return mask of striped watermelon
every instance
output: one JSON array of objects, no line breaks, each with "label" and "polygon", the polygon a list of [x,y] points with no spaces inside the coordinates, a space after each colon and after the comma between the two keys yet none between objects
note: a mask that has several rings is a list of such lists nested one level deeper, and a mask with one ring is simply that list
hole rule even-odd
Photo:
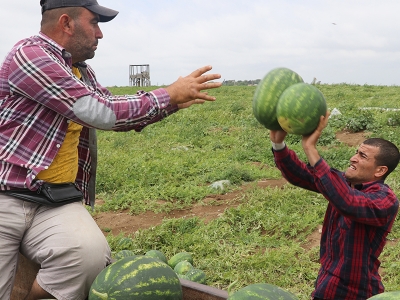
[{"label": "striped watermelon", "polygon": [[291,86],[284,91],[280,97],[277,105],[276,112],[279,124],[286,132],[299,135],[307,135],[311,133],[315,130],[319,123],[321,115],[325,116],[327,109],[326,101],[323,94],[313,85],[304,83],[298,83]]},{"label": "striped watermelon", "polygon": [[291,70],[286,68],[276,68],[267,73],[258,85],[254,95],[252,104],[253,108],[253,114],[258,121],[268,129],[273,130],[280,130],[281,128],[276,116],[276,109],[279,98],[284,91],[293,84],[303,82],[303,79],[298,74]]},{"label": "striped watermelon", "polygon": [[395,300],[400,299],[400,291],[393,291],[389,292],[385,292],[380,294],[378,294],[372,297],[368,298],[368,300]]},{"label": "striped watermelon", "polygon": [[190,270],[185,274],[188,279],[188,280],[199,283],[204,284],[205,284],[206,280],[206,275],[204,271],[196,268],[193,268]]},{"label": "striped watermelon", "polygon": [[189,280],[189,279],[186,274],[181,274],[177,273],[178,278],[181,279]]},{"label": "striped watermelon", "polygon": [[150,250],[145,253],[145,256],[147,256],[160,259],[162,261],[165,263],[167,263],[167,259],[165,255],[161,251],[157,250]]},{"label": "striped watermelon", "polygon": [[190,270],[193,269],[193,266],[189,261],[185,260],[186,261],[181,261],[175,265],[177,266],[174,267],[174,271],[178,274],[184,275],[185,274]]},{"label": "striped watermelon", "polygon": [[261,300],[259,299],[266,300],[298,300],[298,298],[293,294],[279,287],[270,284],[264,283],[255,283],[257,284],[252,284],[245,287],[237,291],[228,297],[228,300]]},{"label": "striped watermelon", "polygon": [[168,265],[156,258],[141,255],[134,257],[126,257],[115,262],[100,272],[91,286],[89,294],[89,300],[121,300],[130,299],[153,300],[181,300],[183,297],[182,287],[179,279],[177,275]]},{"label": "striped watermelon", "polygon": [[173,256],[168,260],[168,264],[173,270],[177,264],[182,261],[186,261],[185,260],[193,264],[193,258],[191,254],[192,253],[184,252],[179,252]]},{"label": "striped watermelon", "polygon": [[133,244],[133,240],[131,238],[127,237],[124,237],[120,239],[117,245],[117,248],[122,249],[127,249],[131,248]]},{"label": "striped watermelon", "polygon": [[137,256],[133,251],[129,250],[122,250],[118,252],[113,255],[113,258],[117,260],[121,259],[122,258],[128,257]]}]

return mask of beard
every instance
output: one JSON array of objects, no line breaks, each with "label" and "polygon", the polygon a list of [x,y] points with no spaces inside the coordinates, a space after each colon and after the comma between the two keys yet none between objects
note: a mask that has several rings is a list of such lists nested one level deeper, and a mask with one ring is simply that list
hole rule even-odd
[{"label": "beard", "polygon": [[84,61],[88,59],[92,59],[95,55],[95,47],[98,43],[98,39],[93,38],[87,36],[81,26],[77,26],[75,30],[74,37],[74,41],[72,45],[70,45],[68,53],[70,52],[74,61],[79,62]]}]

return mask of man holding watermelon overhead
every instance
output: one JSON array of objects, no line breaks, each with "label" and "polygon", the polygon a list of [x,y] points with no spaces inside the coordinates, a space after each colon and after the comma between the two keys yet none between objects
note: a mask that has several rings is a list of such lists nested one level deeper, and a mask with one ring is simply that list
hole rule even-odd
[{"label": "man holding watermelon overhead", "polygon": [[95,73],[85,61],[94,57],[100,39],[104,38],[98,23],[111,21],[119,12],[100,5],[94,0],[40,0],[42,16],[40,33],[19,42],[12,48],[0,68],[0,296],[2,300],[9,299],[13,286],[19,252],[41,267],[26,299],[54,298],[65,300],[82,300],[87,297],[90,286],[98,274],[110,261],[110,249],[104,236],[83,204],[94,205],[97,149],[96,144],[96,129],[123,132],[132,130],[140,131],[145,127],[161,120],[183,108],[216,99],[203,91],[222,85],[212,81],[220,78],[220,74],[205,74],[212,69],[209,65],[198,69],[187,76],[181,77],[169,86],[148,92],[141,91],[133,95],[116,96],[98,83]]},{"label": "man holding watermelon overhead", "polygon": [[391,230],[394,221],[398,212],[399,202],[395,194],[384,182],[387,176],[397,167],[400,157],[398,148],[392,143],[386,140],[378,138],[371,138],[364,141],[359,147],[355,155],[350,158],[350,165],[344,173],[330,167],[319,154],[316,145],[321,134],[328,122],[329,113],[325,116],[321,116],[319,127],[310,135],[302,137],[302,146],[308,160],[308,164],[300,161],[294,151],[288,149],[284,142],[287,133],[282,130],[271,130],[270,135],[276,164],[286,179],[294,185],[320,193],[329,201],[324,220],[320,245],[320,261],[321,265],[312,295],[313,299],[346,300],[366,299],[385,291],[378,270],[380,264],[379,257],[386,242],[386,237]]}]

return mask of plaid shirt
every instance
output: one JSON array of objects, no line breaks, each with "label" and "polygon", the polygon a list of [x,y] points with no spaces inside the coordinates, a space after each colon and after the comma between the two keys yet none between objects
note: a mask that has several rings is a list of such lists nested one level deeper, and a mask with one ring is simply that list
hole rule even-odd
[{"label": "plaid shirt", "polygon": [[273,151],[276,164],[284,176],[290,183],[303,188],[320,193],[329,201],[323,224],[320,247],[320,260],[321,266],[312,296],[317,298],[337,300],[366,299],[383,292],[384,288],[378,270],[380,263],[378,258],[381,253],[386,242],[386,238],[391,229],[397,214],[399,203],[392,190],[382,181],[369,182],[352,188],[346,180],[343,173],[329,167],[327,163],[321,158],[314,167],[307,165],[298,159],[295,152],[286,147],[280,151]]},{"label": "plaid shirt", "polygon": [[89,148],[89,134],[92,128],[117,131],[141,130],[146,126],[159,120],[178,110],[177,106],[170,105],[170,99],[165,89],[159,89],[146,93],[142,91],[133,96],[114,96],[97,82],[94,72],[88,65],[81,63],[80,69],[84,71],[85,83],[72,73],[72,62],[71,55],[59,45],[40,32],[39,35],[19,41],[6,57],[0,69],[0,190],[7,190],[15,188],[27,188],[34,191],[41,185],[41,180],[35,180],[37,174],[51,164],[64,139],[70,119],[84,126],[78,146],[79,166],[76,182],[83,192],[86,204],[89,203],[88,183],[95,167],[91,165],[92,157]]}]

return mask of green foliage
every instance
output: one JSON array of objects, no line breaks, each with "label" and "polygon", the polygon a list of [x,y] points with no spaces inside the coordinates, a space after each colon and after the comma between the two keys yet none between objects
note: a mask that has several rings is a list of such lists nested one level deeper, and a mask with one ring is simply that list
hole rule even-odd
[{"label": "green foliage", "polygon": [[394,241],[389,241],[387,246],[384,249],[381,257],[382,263],[381,267],[383,275],[382,278],[385,284],[385,291],[393,291],[400,290],[400,279],[398,275],[400,271],[400,245],[398,239]]},{"label": "green foliage", "polygon": [[[203,205],[202,200],[211,194],[228,192],[208,188],[212,182],[225,179],[231,181],[230,191],[237,189],[246,181],[250,187],[242,192],[235,200],[236,207],[223,210],[218,218],[207,223],[199,218],[164,219],[161,225],[131,233],[132,242],[128,248],[137,254],[142,254],[151,249],[159,249],[169,258],[182,250],[193,254],[196,267],[206,272],[206,284],[225,289],[236,280],[235,290],[252,283],[266,282],[288,289],[301,299],[309,299],[319,268],[319,246],[308,248],[308,238],[322,222],[327,203],[321,195],[288,185],[281,189],[260,188],[255,184],[258,180],[280,178],[280,172],[275,168],[269,138],[269,131],[259,124],[252,114],[251,102],[256,86],[225,86],[209,92],[217,97],[217,101],[183,110],[158,123],[148,126],[141,133],[131,132],[123,133],[99,132],[98,198],[103,200],[104,204],[96,207],[96,211],[129,209],[133,214],[150,210],[156,212],[167,212],[174,209],[184,209],[195,205]],[[342,115],[332,116],[318,143],[321,156],[333,167],[345,171],[356,148],[348,146],[336,140],[335,133],[344,130],[353,131],[366,130],[374,137],[383,137],[400,146],[400,112],[393,110],[400,108],[399,98],[400,86],[318,85],[326,99],[330,110],[337,108]],[[389,241],[381,257],[383,278],[386,291],[400,290],[399,272],[400,244],[400,220],[397,219],[388,237]],[[301,145],[301,136],[287,135],[286,143],[305,160]],[[400,171],[395,170],[386,181],[398,195],[400,191]],[[121,249],[119,242],[125,237],[108,234],[107,239],[114,252]],[[132,94],[137,90],[128,87],[111,89],[116,94]],[[359,109],[366,106],[374,109]]]},{"label": "green foliage", "polygon": [[371,111],[369,110],[362,110],[360,109],[352,116],[348,118],[345,129],[346,129],[350,132],[359,132],[365,130],[369,130],[373,129],[374,123],[374,117]]},{"label": "green foliage", "polygon": [[338,115],[331,115],[330,118],[328,125],[329,126],[331,127],[334,132],[343,130],[346,126],[348,119],[342,114]]}]

